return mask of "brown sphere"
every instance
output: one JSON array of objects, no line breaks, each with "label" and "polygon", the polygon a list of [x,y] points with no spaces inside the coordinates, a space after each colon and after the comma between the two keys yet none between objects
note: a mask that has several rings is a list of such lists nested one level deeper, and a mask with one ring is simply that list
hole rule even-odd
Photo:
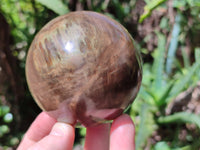
[{"label": "brown sphere", "polygon": [[64,122],[72,124],[79,122],[85,126],[91,126],[105,121],[114,119],[118,116],[122,114],[124,109],[133,102],[138,92],[141,82],[142,77],[141,60],[138,52],[134,47],[132,38],[125,28],[117,22],[101,14],[87,11],[77,11],[58,17],[50,22],[45,26],[41,30],[34,39],[29,50],[26,63],[26,75],[29,88],[35,100],[42,110],[47,112],[58,120]]}]

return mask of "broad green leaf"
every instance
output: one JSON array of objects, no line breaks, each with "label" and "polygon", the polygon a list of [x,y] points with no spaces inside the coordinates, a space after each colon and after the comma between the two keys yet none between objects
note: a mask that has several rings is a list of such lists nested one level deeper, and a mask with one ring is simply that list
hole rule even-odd
[{"label": "broad green leaf", "polygon": [[158,118],[158,122],[161,123],[162,123],[166,124],[175,122],[180,123],[180,122],[185,123],[191,123],[195,124],[200,130],[200,116],[192,113],[186,112],[178,112],[180,113],[176,113],[172,115],[161,117]]},{"label": "broad green leaf", "polygon": [[167,143],[165,142],[160,142],[156,143],[154,150],[171,150]]},{"label": "broad green leaf", "polygon": [[63,15],[69,12],[69,8],[66,6],[68,5],[66,5],[60,0],[35,0],[38,2],[50,9],[59,15]]},{"label": "broad green leaf", "polygon": [[10,132],[10,130],[8,126],[6,125],[0,125],[0,134],[5,134]]},{"label": "broad green leaf", "polygon": [[0,106],[0,117],[2,117],[8,113],[10,112],[10,108],[7,106]]},{"label": "broad green leaf", "polygon": [[182,1],[178,0],[173,0],[173,7],[177,8],[181,8],[185,7],[187,3],[186,0],[180,0]]},{"label": "broad green leaf", "polygon": [[10,144],[10,145],[14,146],[20,143],[18,142],[20,141],[19,138],[15,137],[12,137],[9,142]]},{"label": "broad green leaf", "polygon": [[200,1],[198,0],[187,0],[188,4],[192,7],[196,6],[200,7]]}]

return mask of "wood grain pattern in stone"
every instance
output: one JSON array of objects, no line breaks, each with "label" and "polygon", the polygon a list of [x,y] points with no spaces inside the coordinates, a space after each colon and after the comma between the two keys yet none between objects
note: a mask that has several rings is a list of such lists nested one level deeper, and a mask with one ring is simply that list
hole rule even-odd
[{"label": "wood grain pattern in stone", "polygon": [[105,120],[111,120],[120,115],[127,106],[132,103],[136,96],[140,86],[142,77],[142,71],[139,53],[135,48],[131,37],[124,27],[117,22],[103,15],[94,12],[84,11],[77,11],[58,17],[47,24],[37,35],[32,43],[28,53],[26,64],[26,73],[28,85],[31,92],[38,105],[45,111],[60,121],[75,124],[77,121],[86,126],[91,126],[99,123]]}]

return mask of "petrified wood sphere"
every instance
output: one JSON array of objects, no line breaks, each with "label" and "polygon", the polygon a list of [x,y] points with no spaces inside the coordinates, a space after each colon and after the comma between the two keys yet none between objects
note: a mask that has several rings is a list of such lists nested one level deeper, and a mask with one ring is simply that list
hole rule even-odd
[{"label": "petrified wood sphere", "polygon": [[31,92],[35,100],[40,107],[58,120],[64,122],[72,124],[79,122],[85,126],[91,126],[103,122],[107,120],[111,120],[122,114],[124,109],[131,103],[132,103],[140,87],[142,75],[140,57],[138,52],[134,47],[132,38],[124,27],[117,22],[103,15],[94,12],[84,11],[77,12],[73,12],[55,19],[48,23],[36,36],[29,50],[26,63],[26,71],[27,81]]}]

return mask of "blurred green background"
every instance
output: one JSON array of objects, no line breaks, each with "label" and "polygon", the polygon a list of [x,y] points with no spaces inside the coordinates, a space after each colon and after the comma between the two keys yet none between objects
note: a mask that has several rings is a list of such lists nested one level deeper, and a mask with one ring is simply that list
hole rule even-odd
[{"label": "blurred green background", "polygon": [[[126,112],[132,117],[136,127],[136,150],[200,150],[200,0],[1,0],[0,3],[0,149],[16,149],[17,146],[31,123],[41,110],[35,103],[29,92],[26,82],[25,75],[25,62],[28,49],[35,35],[47,22],[56,17],[67,13],[71,11],[82,10],[90,10],[102,13],[113,18],[126,27],[135,40],[135,45],[141,52],[143,60],[143,79],[141,88],[137,98],[131,106]],[[85,129],[77,129],[76,134],[75,147],[83,145],[84,141]]]}]

